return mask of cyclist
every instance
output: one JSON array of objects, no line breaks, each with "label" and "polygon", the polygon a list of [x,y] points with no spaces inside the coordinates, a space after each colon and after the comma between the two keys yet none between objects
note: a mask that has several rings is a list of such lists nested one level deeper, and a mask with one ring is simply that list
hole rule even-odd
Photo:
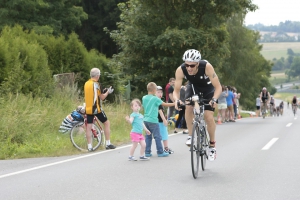
[{"label": "cyclist", "polygon": [[292,100],[291,102],[292,106],[292,109],[295,109],[295,114],[297,111],[298,101],[296,95],[295,95]]},{"label": "cyclist", "polygon": [[265,109],[266,110],[267,110],[267,106],[269,103],[270,94],[267,90],[266,87],[263,87],[263,88],[260,94],[260,99],[262,104],[261,105],[261,111],[263,115],[266,113],[263,113]]},{"label": "cyclist", "polygon": [[275,99],[274,99],[272,95],[270,97],[270,111],[271,115],[275,113],[276,111]]},{"label": "cyclist", "polygon": [[283,113],[284,104],[282,100],[279,106],[281,116]]},{"label": "cyclist", "polygon": [[[173,94],[174,102],[176,102],[178,102],[180,98],[180,90],[184,78],[189,81],[186,87],[185,99],[190,98],[194,94],[193,89],[195,90],[195,94],[198,94],[199,92],[203,93],[203,99],[211,99],[209,102],[210,105],[205,107],[204,117],[207,124],[207,129],[210,137],[209,154],[209,160],[212,161],[216,158],[215,137],[215,132],[216,126],[213,114],[214,114],[214,109],[216,106],[217,100],[222,92],[222,87],[212,65],[208,62],[201,59],[201,55],[199,51],[194,49],[191,49],[184,52],[182,60],[183,58],[184,63],[177,68],[175,75],[176,79],[175,82],[175,86]],[[193,126],[192,122],[194,117],[193,111],[193,107],[187,104],[185,112],[186,122],[189,135],[186,142],[187,147],[191,145],[192,128]],[[178,111],[178,105],[175,103],[175,107]]]},{"label": "cyclist", "polygon": [[108,95],[109,94],[113,92],[113,91],[112,87],[106,89],[102,92],[100,88],[100,85],[98,81],[100,77],[101,74],[99,69],[97,68],[92,68],[90,72],[90,76],[92,78],[90,79],[85,83],[84,87],[84,91],[86,107],[87,123],[87,127],[86,134],[88,142],[88,150],[92,152],[91,137],[91,129],[93,124],[94,116],[95,116],[103,123],[104,127],[104,131],[106,142],[106,149],[115,149],[116,147],[112,144],[110,142],[110,123],[101,105],[100,101],[105,99]]}]

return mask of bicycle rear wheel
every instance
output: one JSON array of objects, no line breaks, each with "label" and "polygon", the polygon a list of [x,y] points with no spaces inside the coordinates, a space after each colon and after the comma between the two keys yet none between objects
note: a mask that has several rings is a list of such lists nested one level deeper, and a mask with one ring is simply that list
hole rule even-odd
[{"label": "bicycle rear wheel", "polygon": [[199,168],[200,144],[200,131],[199,127],[197,123],[194,123],[193,127],[193,131],[192,134],[190,150],[191,154],[191,161],[192,173],[195,180],[198,176]]},{"label": "bicycle rear wheel", "polygon": [[296,113],[296,109],[294,105],[293,107],[293,111],[294,117]]},{"label": "bicycle rear wheel", "polygon": [[[87,145],[86,130],[84,123],[85,122],[80,122],[73,127],[70,132],[70,139],[74,147],[81,151],[88,151]],[[93,151],[97,149],[102,143],[103,136],[101,131],[100,130],[98,126],[93,125],[92,132],[92,145]]]},{"label": "bicycle rear wheel", "polygon": [[208,146],[208,140],[206,131],[205,127],[202,127],[200,134],[201,139],[201,143],[199,144],[201,144],[200,149],[201,149],[200,153],[201,159],[201,165],[203,172],[205,169],[206,165],[206,161],[208,158],[207,152]]}]

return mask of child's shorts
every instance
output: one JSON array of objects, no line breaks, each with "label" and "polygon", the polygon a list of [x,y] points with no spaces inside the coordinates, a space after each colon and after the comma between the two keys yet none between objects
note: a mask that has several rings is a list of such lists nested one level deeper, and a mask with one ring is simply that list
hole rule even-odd
[{"label": "child's shorts", "polygon": [[143,135],[143,134],[132,132],[130,133],[131,141],[134,142],[140,142],[141,140],[145,140],[144,136]]},{"label": "child's shorts", "polygon": [[168,131],[166,126],[161,122],[159,122],[159,128],[161,136],[163,141],[168,140]]}]

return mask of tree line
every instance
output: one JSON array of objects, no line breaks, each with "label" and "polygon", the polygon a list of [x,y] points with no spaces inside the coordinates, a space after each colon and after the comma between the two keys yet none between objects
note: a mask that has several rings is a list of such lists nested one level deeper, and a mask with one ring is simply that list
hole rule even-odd
[{"label": "tree line", "polygon": [[[190,0],[151,0],[143,1],[137,0],[121,1],[101,0],[71,0],[67,2],[62,0],[46,1],[17,1],[9,0],[0,2],[0,26],[1,30],[0,41],[0,68],[4,72],[0,76],[0,89],[6,93],[15,93],[19,92],[50,97],[53,83],[52,75],[58,73],[76,72],[78,79],[78,87],[82,88],[89,75],[89,70],[93,67],[98,67],[108,75],[101,77],[101,82],[114,85],[117,92],[121,93],[125,82],[131,81],[132,89],[132,97],[140,97],[146,93],[146,86],[148,82],[153,81],[160,85],[164,86],[170,77],[174,77],[175,70],[183,62],[181,58],[185,50],[192,48],[200,50],[203,58],[207,60],[214,66],[222,84],[235,86],[243,95],[239,103],[246,107],[253,107],[254,100],[262,87],[270,87],[269,79],[272,63],[264,59],[260,53],[262,46],[256,41],[260,38],[258,33],[245,27],[243,23],[246,13],[254,10],[258,7],[247,0],[232,1],[228,0],[210,2]],[[19,87],[13,87],[17,81]]]},{"label": "tree line", "polygon": [[284,70],[286,75],[288,75],[288,79],[300,76],[300,53],[296,53],[291,49],[287,49],[287,52],[288,56],[286,59],[283,57],[279,59],[274,58],[273,60],[272,60],[274,64],[273,66],[273,70]]},{"label": "tree line", "polygon": [[[248,25],[247,28],[261,32],[269,32],[271,33],[264,34],[259,38],[258,42],[300,42],[300,22],[296,21],[290,21],[288,20],[284,22],[280,22],[279,25],[273,25],[267,26],[260,23],[252,25]],[[290,35],[287,33],[295,33],[295,35]],[[275,35],[272,33],[276,33]]]},{"label": "tree line", "polygon": [[300,33],[300,21],[294,21],[286,20],[285,22],[281,22],[277,25],[272,25],[268,26],[260,23],[252,25],[249,25],[246,27],[252,30],[262,31],[273,32],[287,32]]}]

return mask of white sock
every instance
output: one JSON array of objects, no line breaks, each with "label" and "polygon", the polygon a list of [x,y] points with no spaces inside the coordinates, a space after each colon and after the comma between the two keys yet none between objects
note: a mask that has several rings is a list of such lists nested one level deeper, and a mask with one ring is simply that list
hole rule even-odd
[{"label": "white sock", "polygon": [[106,140],[106,145],[110,145],[110,140]]},{"label": "white sock", "polygon": [[92,148],[92,144],[88,144],[88,148]]},{"label": "white sock", "polygon": [[188,136],[188,138],[191,138],[193,136]]}]

